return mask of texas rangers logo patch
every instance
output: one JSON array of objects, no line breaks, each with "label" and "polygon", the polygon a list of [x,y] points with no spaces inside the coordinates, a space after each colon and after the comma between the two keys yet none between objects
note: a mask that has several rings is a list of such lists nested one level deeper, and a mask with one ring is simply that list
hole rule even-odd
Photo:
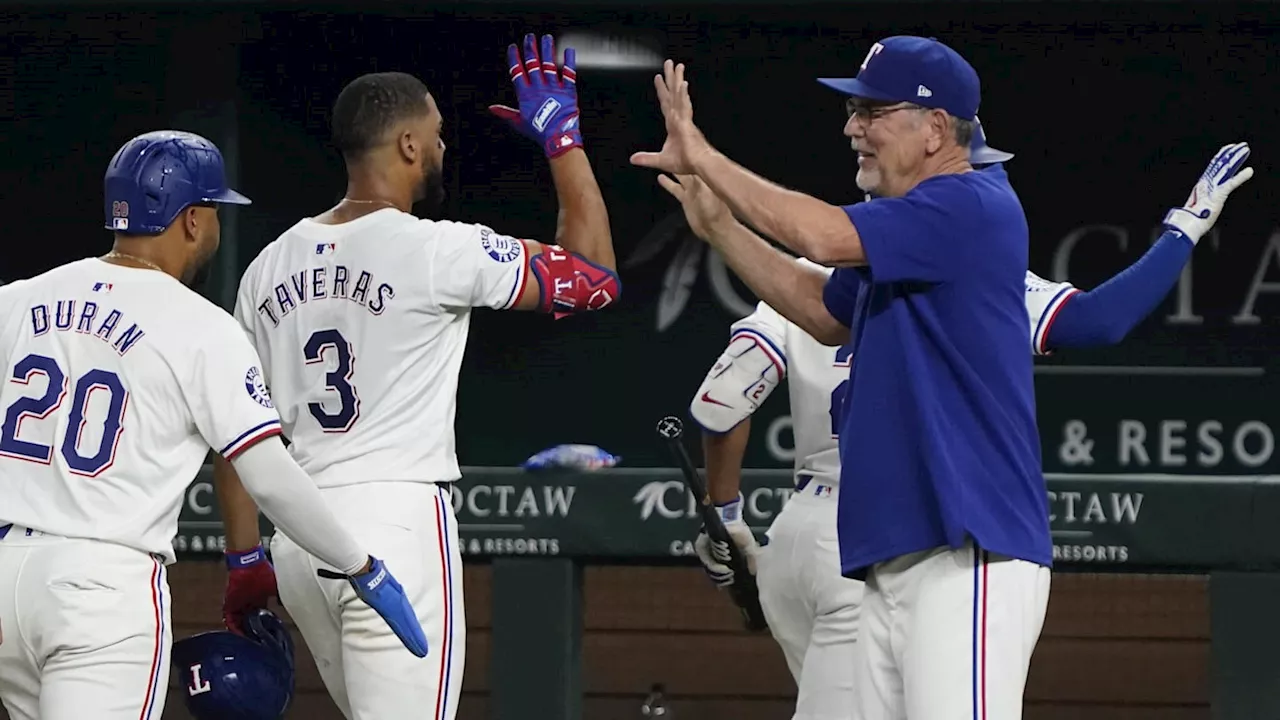
[{"label": "texas rangers logo patch", "polygon": [[496,261],[502,263],[510,262],[520,257],[522,248],[520,241],[512,237],[495,233],[482,228],[481,235],[481,245],[490,257]]},{"label": "texas rangers logo patch", "polygon": [[249,396],[265,408],[274,408],[262,374],[259,368],[255,366],[249,369],[245,377],[245,386]]}]

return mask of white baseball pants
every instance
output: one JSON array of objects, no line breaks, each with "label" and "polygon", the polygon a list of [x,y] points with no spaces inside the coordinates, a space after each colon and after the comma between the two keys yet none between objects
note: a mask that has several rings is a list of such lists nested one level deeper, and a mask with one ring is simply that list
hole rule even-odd
[{"label": "white baseball pants", "polygon": [[789,499],[767,533],[769,539],[757,559],[757,579],[762,607],[772,634],[782,650],[798,688],[794,720],[848,720],[852,715],[859,612],[864,584],[841,576],[836,529],[837,487],[811,481]]},{"label": "white baseball pants", "polygon": [[12,720],[158,720],[165,706],[169,677],[171,640],[170,597],[164,560],[118,544],[46,535],[17,526],[3,526],[0,542],[0,699]]},{"label": "white baseball pants", "polygon": [[332,510],[366,550],[383,561],[405,590],[428,639],[428,654],[424,659],[413,656],[374,610],[358,599],[348,582],[317,577],[316,570],[326,566],[277,530],[271,544],[280,597],[311,652],[330,696],[349,720],[384,720],[388,718],[420,718],[424,720],[452,720],[456,714],[463,676],[466,637],[460,547],[449,485],[405,482],[373,482],[320,490]]},{"label": "white baseball pants", "polygon": [[1041,631],[1049,598],[1050,570],[1042,566],[989,553],[969,545],[956,550],[942,548],[911,554],[874,566],[868,574],[862,608],[856,687],[856,720],[1021,720],[1023,696],[1030,661]]}]

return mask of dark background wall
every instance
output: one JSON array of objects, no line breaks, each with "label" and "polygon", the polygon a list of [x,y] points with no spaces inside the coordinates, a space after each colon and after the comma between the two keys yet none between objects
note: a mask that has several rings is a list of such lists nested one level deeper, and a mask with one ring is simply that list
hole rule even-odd
[{"label": "dark background wall", "polygon": [[[100,216],[101,172],[113,151],[132,134],[174,123],[178,114],[231,99],[238,105],[239,185],[256,203],[240,214],[238,268],[297,218],[325,210],[344,189],[340,163],[327,144],[327,112],[340,86],[362,71],[400,69],[423,76],[445,108],[449,198],[443,216],[488,223],[508,233],[548,240],[554,232],[555,203],[545,163],[535,148],[486,115],[487,104],[512,99],[504,72],[506,43],[529,30],[627,33],[652,40],[661,53],[688,62],[699,123],[723,151],[769,178],[835,202],[855,202],[854,162],[842,133],[842,99],[813,81],[818,76],[854,73],[873,39],[892,33],[934,34],[959,49],[979,69],[985,89],[981,115],[992,144],[1019,155],[1008,167],[1033,227],[1032,270],[1090,288],[1141,255],[1167,208],[1182,201],[1213,151],[1240,138],[1252,142],[1258,176],[1233,198],[1215,238],[1198,248],[1184,306],[1175,294],[1122,348],[1069,354],[1043,363],[1267,367],[1279,304],[1272,286],[1251,294],[1256,279],[1277,282],[1272,166],[1280,151],[1272,126],[1280,105],[1270,91],[1280,13],[1271,5],[1138,3],[963,3],[562,6],[539,12],[493,4],[431,8],[378,3],[377,14],[354,15],[349,7],[263,10],[231,5],[18,11],[0,15],[0,143],[5,149],[0,207],[11,249],[0,263],[3,279],[27,276],[108,247]],[[465,464],[511,464],[554,442],[597,442],[635,465],[664,461],[647,432],[657,416],[681,410],[725,339],[727,324],[754,299],[733,279],[733,294],[712,292],[708,262],[679,219],[677,206],[655,185],[653,173],[628,166],[631,151],[657,147],[663,138],[648,70],[582,70],[580,84],[587,145],[608,199],[625,282],[626,302],[608,313],[553,323],[548,318],[477,311],[460,393],[459,452]],[[1274,453],[1266,453],[1264,376],[1139,375],[1125,369],[1107,376],[1041,375],[1039,393],[1048,470],[1241,473],[1275,469]],[[1057,461],[1064,425],[1083,419],[1097,442],[1092,466]],[[1198,460],[1197,431],[1205,421],[1221,422],[1222,458]],[[1149,461],[1119,451],[1121,420],[1141,423]],[[1161,421],[1185,422],[1184,463],[1160,449]],[[757,465],[787,464],[764,442],[769,423],[758,422],[752,460]],[[550,410],[565,381],[578,388],[574,411]],[[686,298],[668,281],[678,266],[697,271]],[[763,418],[786,414],[784,395],[779,392]],[[1235,431],[1252,420],[1242,437],[1243,454],[1231,451]],[[1067,265],[1054,255],[1078,235]],[[238,76],[222,72],[238,61]]]},{"label": "dark background wall", "polygon": [[[400,69],[425,78],[447,114],[448,217],[488,223],[507,233],[545,239],[553,235],[555,206],[546,166],[535,148],[486,115],[487,104],[512,99],[504,73],[505,44],[529,30],[629,33],[652,41],[661,53],[688,62],[699,123],[722,150],[770,179],[839,203],[857,200],[839,97],[813,81],[818,76],[854,73],[872,40],[893,33],[934,34],[965,53],[982,75],[982,117],[992,143],[1019,155],[1008,167],[1033,227],[1032,270],[1090,288],[1141,255],[1167,207],[1181,202],[1214,149],[1241,138],[1252,142],[1258,176],[1234,197],[1215,238],[1198,249],[1182,306],[1176,293],[1122,348],[1076,353],[1044,364],[1267,366],[1279,306],[1273,286],[1251,293],[1255,280],[1277,281],[1272,165],[1280,150],[1271,127],[1280,105],[1268,88],[1276,66],[1277,6],[1225,3],[931,3],[714,6],[553,6],[542,12],[491,4],[433,9],[379,3],[378,14],[354,15],[350,7],[262,10],[213,4],[16,11],[0,15],[0,143],[5,149],[0,207],[11,249],[0,263],[0,278],[21,278],[108,247],[109,235],[100,228],[101,172],[114,150],[133,134],[173,124],[180,113],[236,102],[240,186],[256,203],[241,214],[237,268],[296,219],[325,210],[344,189],[340,163],[327,144],[327,111],[341,86],[362,71]],[[639,465],[664,461],[647,434],[655,417],[682,409],[724,340],[728,323],[755,300],[735,279],[712,291],[711,266],[650,172],[628,166],[629,153],[662,142],[649,70],[582,70],[580,86],[588,148],[609,202],[627,300],[608,313],[553,323],[545,318],[477,311],[460,394],[459,453],[466,464],[511,464],[554,442],[595,442]],[[1066,471],[1252,472],[1276,467],[1262,428],[1246,427],[1243,454],[1264,459],[1255,467],[1231,451],[1233,433],[1250,420],[1266,424],[1261,377],[1149,376],[1114,370],[1111,376],[1041,375],[1040,392],[1047,469]],[[1096,441],[1094,465],[1082,467],[1056,461],[1065,423],[1084,419]],[[1185,422],[1187,463],[1160,453],[1161,421]],[[1206,421],[1221,422],[1222,460],[1197,461],[1197,429]],[[1149,462],[1119,452],[1120,422],[1142,423]],[[554,377],[572,378],[579,397],[575,410],[539,423],[561,391]],[[764,442],[769,422],[758,422],[752,460],[757,465],[787,464]],[[686,298],[671,280],[680,267],[694,272]],[[780,392],[763,418],[786,414]],[[1054,255],[1078,235],[1066,265]]]}]

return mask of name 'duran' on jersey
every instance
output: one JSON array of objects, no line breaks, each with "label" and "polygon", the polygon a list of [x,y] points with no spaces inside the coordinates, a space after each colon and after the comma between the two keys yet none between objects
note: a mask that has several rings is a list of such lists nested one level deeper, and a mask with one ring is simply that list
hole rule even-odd
[{"label": "name 'duran' on jersey", "polygon": [[73,330],[80,335],[91,336],[111,345],[119,355],[124,356],[146,333],[135,323],[127,323],[122,312],[117,309],[104,310],[98,303],[91,301],[62,300],[55,303],[52,313],[48,304],[36,305],[30,308],[29,317],[33,335],[39,337],[51,331],[68,332]]},{"label": "name 'duran' on jersey", "polygon": [[286,281],[278,284],[273,288],[272,295],[261,300],[255,310],[274,327],[286,316],[300,305],[310,301],[329,300],[341,300],[353,302],[365,308],[373,315],[380,315],[385,311],[388,301],[395,297],[394,289],[387,283],[376,284],[376,290],[370,293],[376,282],[374,276],[366,271],[360,271],[352,283],[353,272],[343,265],[332,267],[332,274],[327,267],[305,269],[290,275]]}]

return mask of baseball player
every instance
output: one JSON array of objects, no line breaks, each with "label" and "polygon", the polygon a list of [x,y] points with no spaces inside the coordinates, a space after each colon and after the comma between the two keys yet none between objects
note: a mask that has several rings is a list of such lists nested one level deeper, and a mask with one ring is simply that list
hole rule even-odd
[{"label": "baseball player", "polygon": [[334,701],[347,718],[455,717],[463,674],[465,630],[458,531],[451,504],[451,483],[460,477],[453,430],[458,379],[473,307],[553,313],[558,316],[606,308],[620,296],[607,211],[583,147],[578,115],[574,50],[566,49],[563,67],[556,63],[553,38],[527,35],[521,50],[512,44],[507,51],[519,108],[491,106],[492,112],[538,143],[546,154],[561,208],[556,246],[512,238],[485,226],[461,222],[420,220],[408,212],[416,200],[439,201],[444,147],[440,138],[442,115],[424,84],[402,73],[367,74],[351,82],[337,98],[333,116],[334,141],[345,158],[348,174],[347,196],[329,211],[297,223],[261,252],[244,273],[235,313],[264,359],[266,377],[278,404],[291,452],[312,476],[335,513],[396,567],[430,642],[431,654],[423,661],[395,652],[386,632],[349,603],[342,587],[317,581],[316,570],[326,562],[298,546],[290,532],[278,532],[272,542],[280,599],[297,623]]},{"label": "baseball player", "polygon": [[[845,130],[858,154],[857,185],[876,198],[843,208],[769,183],[713,149],[694,124],[684,68],[668,61],[655,81],[668,132],[661,152],[634,154],[632,163],[676,173],[681,182],[660,175],[660,184],[678,197],[712,190],[732,211],[715,216],[711,239],[734,271],[766,302],[824,344],[851,346],[850,376],[838,422],[841,467],[837,522],[842,575],[865,581],[855,668],[854,717],[860,719],[1020,718],[1026,675],[1047,607],[1052,551],[1035,408],[1025,302],[1028,232],[1022,208],[1001,167],[974,173],[967,154],[980,97],[977,73],[958,53],[934,39],[898,35],[873,44],[857,77],[834,82],[854,100]],[[1241,168],[1248,147],[1229,145],[1184,205],[1166,214],[1165,224],[1197,240],[1220,212],[1223,196],[1249,176]],[[830,277],[794,262],[739,224],[733,214],[815,263],[836,267]]]},{"label": "baseball player", "polygon": [[[754,313],[732,324],[729,344],[695,393],[690,412],[702,428],[709,494],[732,538],[755,568],[762,608],[798,686],[795,720],[845,717],[854,704],[853,686],[858,619],[864,583],[841,576],[836,533],[836,500],[839,491],[838,420],[852,360],[851,347],[834,348],[823,345],[762,301]],[[1170,229],[1132,266],[1088,293],[1026,272],[1025,300],[1033,355],[1047,354],[1056,348],[1116,344],[1157,306],[1175,284],[1195,245],[1193,238]],[[795,492],[767,531],[768,542],[761,548],[743,519],[739,474],[750,432],[750,418],[783,378],[787,379],[795,441]],[[728,555],[700,532],[694,547],[713,581],[722,588],[734,584],[733,570],[715,558]],[[970,162],[975,166],[1007,161],[1013,156],[987,147],[979,123],[970,149]],[[684,202],[691,225],[705,226],[702,218],[723,212],[723,204],[713,195],[703,192],[700,203]],[[829,274],[830,270],[798,258],[798,262]]]},{"label": "baseball player", "polygon": [[217,204],[248,204],[248,199],[225,186],[222,155],[210,141],[186,132],[158,131],[134,137],[115,154],[105,174],[105,227],[115,231],[114,249],[104,256],[79,260],[0,288],[0,361],[5,369],[0,398],[0,638],[0,697],[12,720],[159,719],[166,700],[172,632],[166,566],[174,562],[173,540],[184,493],[211,448],[236,467],[246,487],[272,520],[362,588],[359,594],[393,625],[416,654],[426,654],[425,639],[396,581],[329,512],[315,487],[283,448],[278,417],[260,377],[259,358],[229,315],[188,288],[220,244]]}]

